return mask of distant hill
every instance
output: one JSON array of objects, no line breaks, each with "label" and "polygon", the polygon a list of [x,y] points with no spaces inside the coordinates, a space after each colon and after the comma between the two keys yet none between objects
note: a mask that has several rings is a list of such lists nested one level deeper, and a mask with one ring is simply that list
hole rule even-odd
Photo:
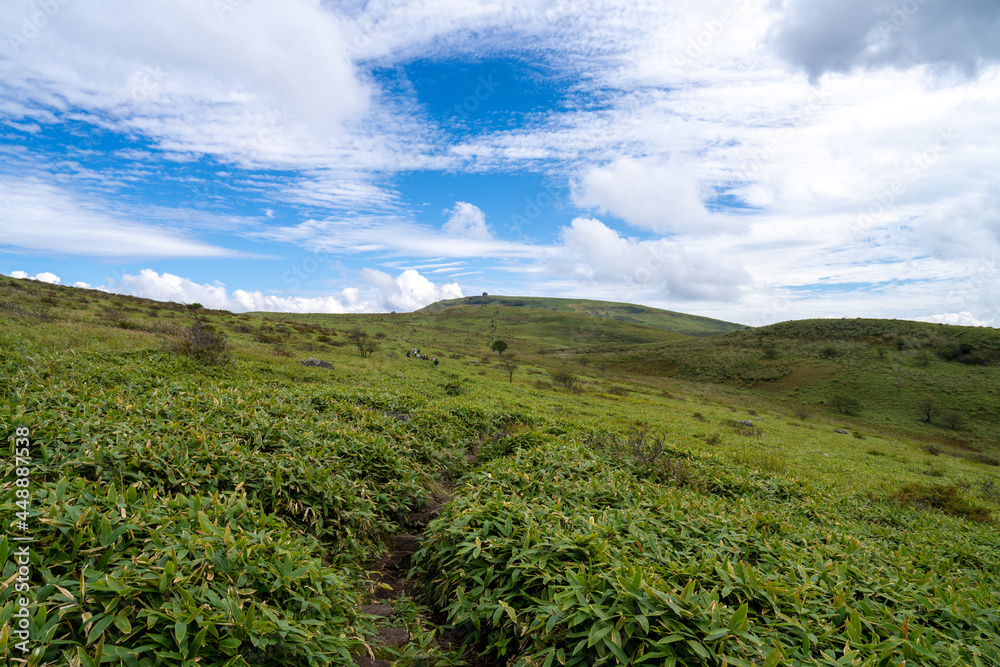
[{"label": "distant hill", "polygon": [[489,306],[522,307],[528,309],[539,309],[565,313],[572,313],[648,326],[667,331],[692,336],[708,336],[746,329],[745,325],[704,317],[633,304],[583,299],[577,299],[491,295],[487,296],[473,296],[434,302],[416,313],[435,313],[454,307]]}]

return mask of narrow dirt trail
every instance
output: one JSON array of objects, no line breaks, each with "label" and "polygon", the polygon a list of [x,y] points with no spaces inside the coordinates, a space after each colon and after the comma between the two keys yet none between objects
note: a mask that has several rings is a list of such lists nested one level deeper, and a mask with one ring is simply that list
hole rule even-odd
[{"label": "narrow dirt trail", "polygon": [[[416,600],[421,600],[420,582],[408,578],[412,565],[412,556],[418,550],[421,536],[429,521],[436,516],[450,497],[443,495],[434,495],[426,507],[409,515],[405,524],[411,531],[394,535],[394,548],[378,562],[376,568],[377,576],[374,580],[377,585],[375,593],[377,604],[361,606],[360,611],[391,619],[393,613],[392,602],[403,596]],[[445,630],[444,619],[440,614],[430,613],[430,619],[438,625],[436,635],[438,645],[444,648],[460,648],[465,633],[451,629]],[[403,646],[409,641],[409,633],[403,628],[390,628],[379,628],[377,643],[396,648]],[[475,648],[470,648],[461,657],[469,667],[501,667],[506,663],[479,657]],[[365,656],[353,656],[355,663],[361,667],[391,667],[391,663]]]}]

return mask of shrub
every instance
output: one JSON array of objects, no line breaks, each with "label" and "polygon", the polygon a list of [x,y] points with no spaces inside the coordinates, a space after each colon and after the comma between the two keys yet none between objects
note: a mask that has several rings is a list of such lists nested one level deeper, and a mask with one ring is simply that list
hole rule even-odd
[{"label": "shrub", "polygon": [[224,333],[215,330],[213,326],[196,321],[185,331],[180,340],[174,341],[167,346],[170,350],[187,356],[206,366],[223,366],[231,362],[228,340]]},{"label": "shrub", "polygon": [[645,422],[632,425],[623,435],[617,436],[606,433],[591,434],[586,440],[586,444],[595,449],[609,451],[629,462],[634,473],[640,478],[681,487],[700,487],[701,483],[694,471],[669,445],[665,434],[654,432]]},{"label": "shrub", "polygon": [[732,421],[732,426],[735,433],[742,436],[751,437],[759,437],[763,435],[763,429],[753,423],[742,420]]},{"label": "shrub", "polygon": [[563,368],[552,371],[549,375],[554,382],[568,389],[573,389],[578,380],[577,375],[571,371]]},{"label": "shrub", "polygon": [[997,484],[995,480],[991,479],[980,481],[979,496],[984,499],[995,503],[1000,504],[1000,484]]},{"label": "shrub", "polygon": [[973,461],[986,465],[995,466],[1000,466],[1000,459],[992,455],[981,453],[976,453],[967,458]]},{"label": "shrub", "polygon": [[826,359],[834,359],[840,355],[840,351],[836,346],[829,345],[822,348],[819,353],[819,357]]},{"label": "shrub", "polygon": [[463,380],[458,376],[454,374],[449,374],[448,381],[442,387],[446,395],[451,396],[458,396],[464,393],[465,387]]},{"label": "shrub", "polygon": [[955,486],[933,485],[924,485],[916,483],[904,485],[892,498],[901,503],[923,508],[932,508],[940,510],[947,514],[983,523],[992,522],[991,511],[987,508],[973,504],[961,495]]}]

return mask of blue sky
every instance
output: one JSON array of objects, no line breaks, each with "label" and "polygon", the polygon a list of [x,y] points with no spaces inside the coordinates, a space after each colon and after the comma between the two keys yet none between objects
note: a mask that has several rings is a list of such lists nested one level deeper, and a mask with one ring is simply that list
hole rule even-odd
[{"label": "blue sky", "polygon": [[973,0],[693,0],[614,2],[571,0],[405,0],[321,2],[317,0],[6,1],[0,13],[0,273],[239,311],[362,312],[409,311],[436,300],[481,292],[623,300],[755,325],[806,317],[893,317],[989,326],[1000,324],[997,263],[1000,236],[1000,5]]}]

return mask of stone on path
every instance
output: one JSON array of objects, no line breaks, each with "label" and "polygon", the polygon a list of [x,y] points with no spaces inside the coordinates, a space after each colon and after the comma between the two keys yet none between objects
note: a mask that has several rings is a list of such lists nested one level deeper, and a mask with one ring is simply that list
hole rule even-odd
[{"label": "stone on path", "polygon": [[376,605],[363,605],[358,608],[361,613],[384,617],[389,617],[393,615],[393,610],[390,605],[382,604]]}]

